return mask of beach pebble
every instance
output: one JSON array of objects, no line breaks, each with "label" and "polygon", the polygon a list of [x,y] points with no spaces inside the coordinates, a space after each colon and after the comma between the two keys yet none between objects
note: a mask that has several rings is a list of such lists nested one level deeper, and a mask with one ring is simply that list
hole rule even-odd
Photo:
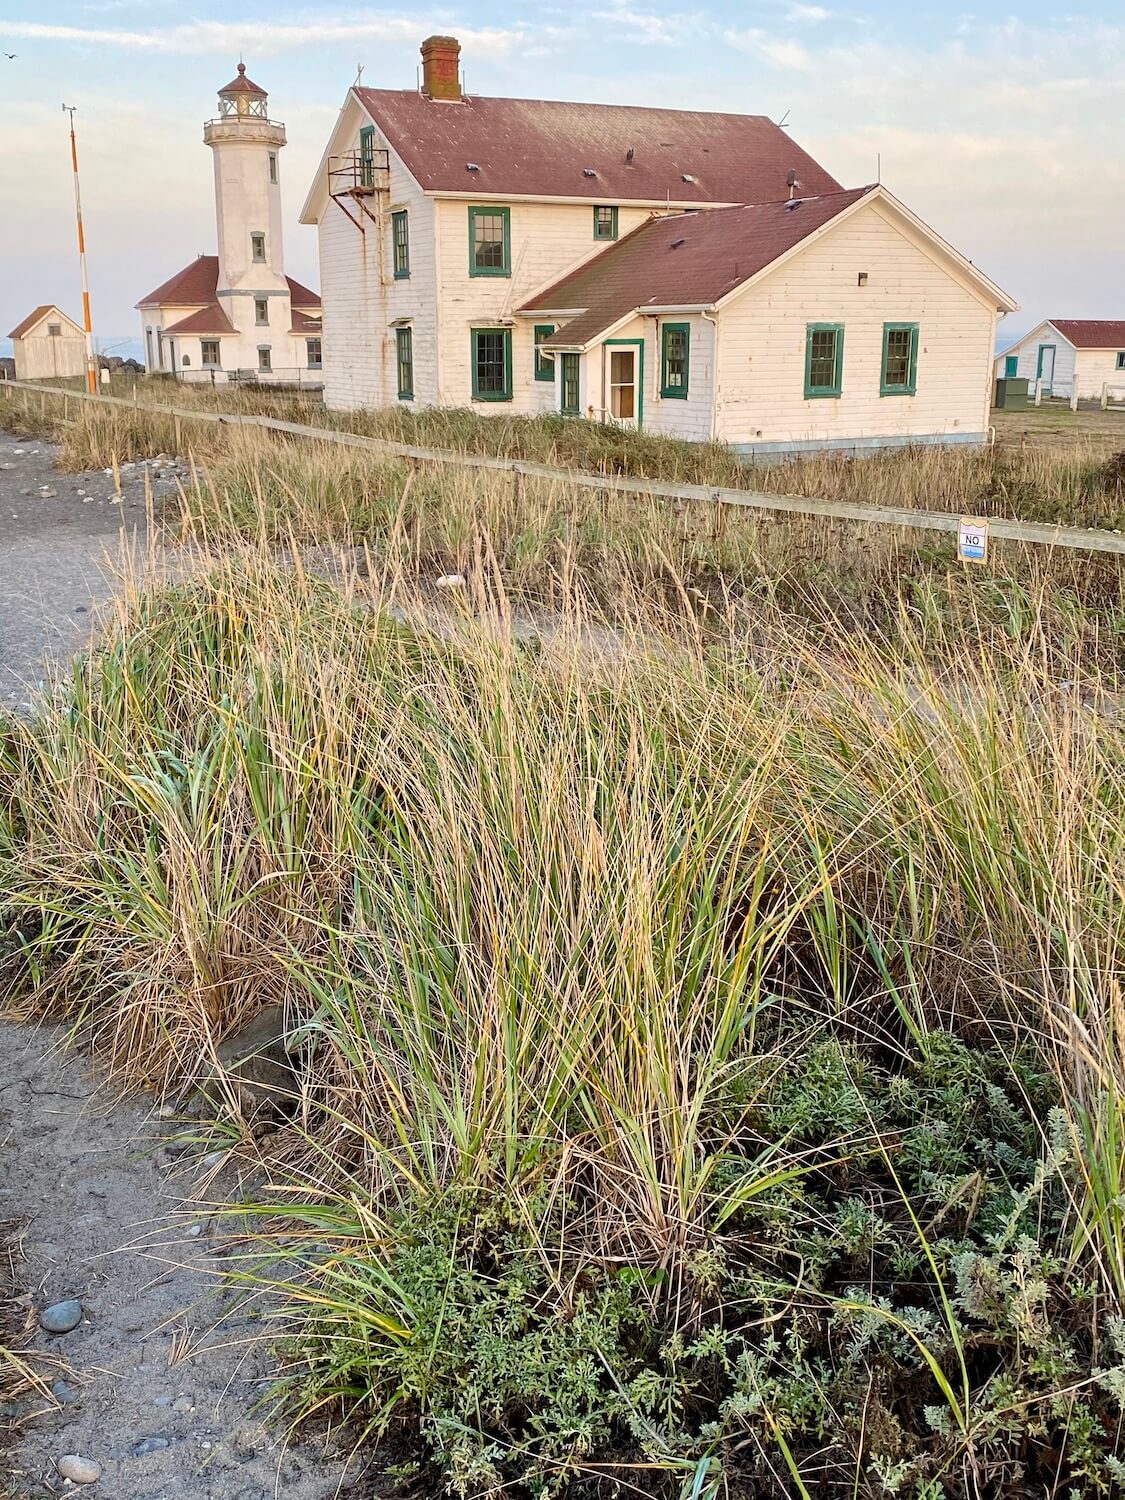
[{"label": "beach pebble", "polygon": [[91,1484],[97,1482],[101,1474],[101,1467],[96,1461],[77,1455],[63,1455],[57,1462],[57,1471],[62,1478],[76,1484]]},{"label": "beach pebble", "polygon": [[152,1436],[134,1444],[130,1450],[133,1457],[142,1457],[165,1450],[169,1445],[169,1439],[159,1436]]},{"label": "beach pebble", "polygon": [[55,1334],[65,1334],[76,1328],[82,1319],[82,1308],[80,1302],[74,1298],[48,1306],[39,1314],[39,1324],[44,1331]]}]

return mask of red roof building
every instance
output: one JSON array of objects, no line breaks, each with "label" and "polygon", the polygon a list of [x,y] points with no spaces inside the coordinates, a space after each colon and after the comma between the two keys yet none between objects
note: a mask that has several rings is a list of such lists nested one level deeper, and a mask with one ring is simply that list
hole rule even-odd
[{"label": "red roof building", "polygon": [[996,359],[995,372],[998,378],[1025,379],[1038,399],[1065,399],[1075,403],[1085,401],[1108,405],[1111,400],[1116,404],[1125,399],[1125,320],[1047,319],[1005,349]]},{"label": "red roof building", "polygon": [[267,92],[247,77],[241,62],[234,79],[218,92],[219,115],[205,124],[204,139],[215,154],[217,254],[197,256],[139,301],[147,367],[189,381],[252,380],[319,384],[321,364],[320,300],[318,294],[284,273],[279,154],[286,141],[284,126],[269,118]]},{"label": "red roof building", "polygon": [[863,447],[910,441],[984,441],[989,371],[998,313],[1015,304],[881,186],[848,189],[768,117],[682,109],[484,97],[464,92],[457,39],[435,35],[422,44],[422,88],[414,90],[355,87],[349,90],[302,211],[302,221],[318,227],[325,293],[325,402],[338,408],[406,403],[469,406],[480,412],[561,412],[692,438],[720,438],[759,451],[826,446]]}]

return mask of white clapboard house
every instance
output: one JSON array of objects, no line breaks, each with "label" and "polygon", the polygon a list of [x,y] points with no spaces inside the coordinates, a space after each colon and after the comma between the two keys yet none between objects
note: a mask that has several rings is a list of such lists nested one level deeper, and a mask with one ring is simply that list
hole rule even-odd
[{"label": "white clapboard house", "polygon": [[997,356],[995,368],[996,377],[1027,379],[1033,393],[1037,388],[1042,397],[1076,398],[1082,400],[1125,399],[1125,320],[1050,319],[1040,324]]},{"label": "white clapboard house", "polygon": [[301,214],[319,228],[325,400],[333,408],[374,407],[395,402],[531,414],[556,411],[694,439],[716,438],[759,453],[929,443],[975,443],[986,439],[997,317],[1015,308],[1012,300],[881,185],[846,190],[774,123],[761,116],[471,96],[462,91],[457,40],[433,36],[422,46],[422,84],[418,90],[350,88]]}]

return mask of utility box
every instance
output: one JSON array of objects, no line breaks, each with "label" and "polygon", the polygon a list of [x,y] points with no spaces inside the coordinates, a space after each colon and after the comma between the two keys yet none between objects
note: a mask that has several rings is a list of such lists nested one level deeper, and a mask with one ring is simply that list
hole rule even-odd
[{"label": "utility box", "polygon": [[1030,404],[1028,392],[1029,382],[1027,378],[997,378],[994,404],[996,408],[1008,410],[1027,410]]}]

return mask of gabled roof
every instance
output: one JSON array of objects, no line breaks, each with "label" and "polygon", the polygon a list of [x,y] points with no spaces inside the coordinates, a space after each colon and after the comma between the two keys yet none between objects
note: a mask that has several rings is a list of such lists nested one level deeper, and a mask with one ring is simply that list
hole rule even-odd
[{"label": "gabled roof", "polygon": [[56,314],[73,328],[77,333],[82,331],[77,323],[54,304],[45,304],[37,307],[8,333],[8,338],[13,339],[21,338],[52,313]]},{"label": "gabled roof", "polygon": [[190,334],[223,336],[237,332],[226,314],[216,301],[191,314],[165,330],[165,334]]},{"label": "gabled roof", "polygon": [[1013,300],[879,184],[801,199],[737,207],[709,209],[656,217],[522,304],[519,313],[571,318],[547,342],[547,347],[584,349],[634,312],[712,308],[725,302],[749,283],[798,251],[803,244],[868,203],[874,204],[906,234],[916,236],[925,252],[963,278],[984,301],[1002,312],[1016,309]]},{"label": "gabled roof", "polygon": [[[206,307],[216,301],[218,278],[218,257],[214,255],[201,255],[140,301],[136,306],[161,305]],[[289,287],[292,307],[318,308],[322,305],[319,295],[291,277],[285,277]]]},{"label": "gabled roof", "polygon": [[798,200],[676,214],[654,218],[521,306],[520,312],[562,312],[584,309],[548,341],[549,346],[583,347],[629,314],[644,307],[709,307],[875,190],[866,187]]},{"label": "gabled roof", "polygon": [[1077,348],[1098,349],[1125,349],[1125,320],[1093,320],[1051,319],[1049,323]]},{"label": "gabled roof", "polygon": [[433,100],[414,90],[360,89],[352,91],[424,191],[483,196],[575,197],[595,202],[722,203],[764,202],[784,197],[788,172],[795,171],[805,192],[817,194],[838,190],[839,184],[768,117],[614,105],[468,96],[456,103]]},{"label": "gabled roof", "polygon": [[138,308],[153,304],[164,305],[207,305],[215,299],[218,279],[218,255],[200,255],[137,303]]}]

